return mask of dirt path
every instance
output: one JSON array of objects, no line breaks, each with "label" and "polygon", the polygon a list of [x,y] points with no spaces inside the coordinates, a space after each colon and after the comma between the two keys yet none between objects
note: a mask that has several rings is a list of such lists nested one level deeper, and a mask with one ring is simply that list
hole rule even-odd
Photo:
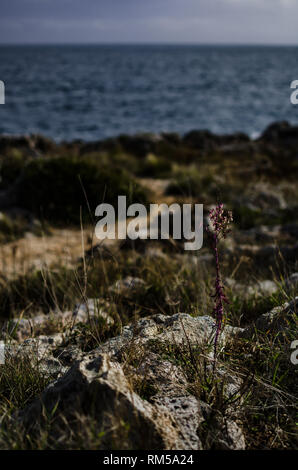
[{"label": "dirt path", "polygon": [[5,244],[0,246],[0,271],[2,276],[9,277],[13,277],[18,274],[24,274],[32,269],[40,269],[47,266],[53,266],[58,263],[67,266],[73,266],[82,255],[83,251],[83,246],[88,249],[88,240],[90,237],[90,230],[84,233],[83,238],[80,230],[56,229],[52,229],[52,235],[46,235],[39,237],[29,233],[23,238],[11,243]]},{"label": "dirt path", "polygon": [[[96,244],[100,242],[92,235],[93,229],[89,227],[82,233],[80,229],[52,229],[51,235],[46,235],[39,237],[28,232],[25,237],[10,243],[0,245],[0,276],[4,278],[11,278],[17,275],[27,273],[29,270],[40,269],[57,265],[69,267],[75,266],[80,258],[83,256],[84,250],[91,248],[91,243]],[[155,192],[154,202],[160,202],[167,183],[163,180],[157,180],[145,179],[140,181],[144,186],[148,187]],[[107,246],[114,246],[118,243],[117,240],[104,240],[103,243]],[[145,217],[143,220],[144,225],[148,222]],[[163,198],[163,202],[167,202],[167,198]]]}]

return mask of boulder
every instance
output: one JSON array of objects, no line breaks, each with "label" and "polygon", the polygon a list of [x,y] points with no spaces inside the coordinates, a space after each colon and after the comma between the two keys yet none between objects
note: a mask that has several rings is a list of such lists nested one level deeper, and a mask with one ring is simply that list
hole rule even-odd
[{"label": "boulder", "polygon": [[80,322],[86,323],[90,319],[102,319],[109,325],[115,323],[111,316],[107,314],[104,310],[103,302],[97,298],[90,298],[76,305],[73,314],[74,319],[75,323]]},{"label": "boulder", "polygon": [[274,281],[268,280],[262,280],[264,281],[260,281],[252,286],[247,287],[247,293],[252,296],[254,295],[257,296],[270,296],[276,292],[278,291],[278,287],[276,283]]},{"label": "boulder", "polygon": [[[196,450],[205,448],[236,449],[245,448],[245,442],[241,431],[231,417],[217,412],[215,420],[211,407],[192,394],[189,389],[189,382],[183,367],[163,357],[158,351],[160,346],[175,345],[183,347],[192,347],[205,346],[214,336],[214,320],[209,317],[192,317],[186,314],[181,313],[172,316],[158,315],[141,319],[135,323],[124,327],[121,335],[110,339],[90,353],[84,353],[75,345],[65,346],[63,334],[59,334],[28,339],[19,345],[15,344],[11,350],[15,354],[27,353],[33,355],[38,362],[42,372],[55,380],[48,385],[41,395],[25,408],[17,412],[15,416],[28,432],[34,432],[47,423],[45,418],[50,415],[55,439],[59,439],[59,433],[66,421],[72,423],[72,431],[76,432],[76,416],[85,416],[94,419],[103,433],[102,448],[110,448],[114,430],[121,423],[128,428],[125,433],[125,448],[138,449]],[[241,386],[238,380],[222,368],[218,376],[219,381],[228,378],[224,393],[228,399],[238,392]],[[131,374],[151,384],[150,393],[141,398],[130,379]],[[137,352],[138,345],[144,354],[137,365],[126,365],[126,358],[131,347]],[[242,329],[226,326],[220,340],[222,345],[227,339],[235,336]],[[121,440],[114,445],[122,446]]]},{"label": "boulder", "polygon": [[219,412],[214,414],[207,408],[210,417],[207,421],[207,428],[204,441],[204,449],[209,450],[245,450],[246,447],[245,440],[243,433],[241,429],[236,422],[230,419],[223,416]]},{"label": "boulder", "polygon": [[279,142],[284,144],[287,142],[298,141],[298,126],[293,126],[286,121],[277,122],[273,123],[267,127],[263,133],[260,138],[261,141],[265,141],[270,143],[274,142],[275,144]]},{"label": "boulder", "polygon": [[201,441],[199,437],[199,427],[205,421],[201,411],[198,400],[194,397],[190,395],[188,396],[176,396],[178,395],[170,397],[166,396],[159,396],[154,399],[154,404],[159,406],[161,410],[171,414],[178,426],[179,430],[179,436],[180,440],[179,449],[197,450],[201,450],[203,449]]},{"label": "boulder", "polygon": [[[120,364],[110,360],[107,354],[88,355],[78,361],[61,377],[47,386],[42,395],[15,416],[23,425],[27,431],[33,431],[47,422],[45,416],[51,416],[51,421],[57,423],[55,430],[56,438],[59,438],[59,422],[71,421],[73,433],[76,429],[75,418],[78,414],[93,417],[103,432],[102,448],[111,448],[111,431],[115,424],[115,420],[129,425],[125,438],[125,448],[149,450],[153,449],[180,450],[198,450],[203,448],[200,435],[204,438],[205,448],[222,449],[245,449],[245,441],[241,430],[234,421],[217,412],[215,418],[212,408],[186,391],[187,383],[179,367],[155,357],[155,367],[150,376],[159,382],[160,388],[150,401],[143,399],[132,390]],[[208,423],[207,431],[202,431],[201,427],[204,422]],[[117,446],[123,445],[120,441]]]},{"label": "boulder", "polygon": [[[161,406],[151,404],[143,400],[131,390],[120,365],[110,361],[107,355],[101,353],[95,358],[89,358],[76,362],[64,376],[51,384],[45,389],[41,396],[25,409],[18,413],[17,419],[21,421],[26,429],[34,429],[38,424],[42,424],[45,415],[52,415],[55,409],[58,422],[60,417],[65,420],[73,420],[75,413],[90,414],[99,422],[104,433],[103,442],[103,447],[111,445],[109,441],[109,434],[112,428],[115,417],[124,423],[129,424],[129,431],[126,440],[126,446],[135,449],[168,449],[185,448],[179,440],[177,428],[173,419]],[[121,446],[121,441],[116,445]],[[75,426],[73,421],[73,431]]]},{"label": "boulder", "polygon": [[144,291],[145,283],[142,279],[134,277],[129,276],[125,278],[117,281],[116,280],[115,284],[109,287],[109,291],[117,295],[128,296],[128,297],[138,292],[142,292],[143,289]]},{"label": "boulder", "polygon": [[[173,417],[178,426],[180,439],[188,448],[193,450],[202,449],[203,445],[200,436],[212,413],[211,407],[193,395],[189,391],[189,384],[185,373],[181,367],[147,350],[146,355],[143,360],[141,366],[137,368],[136,373],[143,376],[154,387],[155,393],[150,398],[150,402],[160,406]],[[212,442],[212,446],[216,448],[222,448],[225,441],[225,449],[245,449],[245,441],[241,430],[237,426],[237,435],[235,432],[235,427],[232,419],[228,418],[229,428],[232,432],[226,432],[226,425],[221,431],[217,427],[223,425],[217,420],[212,424],[218,429],[214,430],[214,436],[220,436]],[[235,377],[225,369],[221,368],[216,371],[218,379],[224,383],[223,392],[227,399],[233,399],[240,391],[242,382],[239,378]],[[212,367],[211,365],[206,368],[212,373]],[[224,420],[223,415],[219,414],[222,420]],[[226,416],[229,416],[229,409]],[[240,441],[237,436],[241,436]]]},{"label": "boulder", "polygon": [[125,135],[119,136],[118,140],[122,147],[126,152],[130,153],[139,157],[146,157],[147,154],[152,153],[156,153],[157,145],[162,139],[160,135],[146,133],[144,134],[140,134],[133,136]]},{"label": "boulder", "polygon": [[245,297],[255,296],[253,297],[262,296],[269,296],[275,293],[278,289],[278,285],[274,282],[270,280],[263,280],[251,285],[249,285],[237,282],[235,279],[228,278],[224,280],[226,285],[234,291],[232,292]]},{"label": "boulder", "polygon": [[290,290],[298,288],[298,273],[296,272],[292,274],[285,280],[285,285],[288,290]]},{"label": "boulder", "polygon": [[[215,324],[214,319],[209,316],[203,316],[193,317],[184,313],[180,313],[169,316],[159,314],[144,318],[130,325],[124,327],[121,335],[110,339],[95,350],[96,354],[98,351],[116,355],[126,348],[132,343],[142,345],[148,345],[151,341],[162,344],[190,345],[195,346],[211,343],[214,337],[215,329]],[[223,344],[228,340],[238,335],[243,329],[226,325],[220,337],[220,343]]]},{"label": "boulder", "polygon": [[236,201],[238,206],[246,207],[252,211],[265,211],[265,214],[274,214],[278,210],[287,209],[287,203],[281,191],[279,191],[277,187],[273,189],[264,185],[256,185],[245,194]]},{"label": "boulder", "polygon": [[61,329],[61,327],[70,326],[73,328],[78,322],[87,323],[89,320],[96,321],[104,320],[108,325],[113,325],[113,318],[105,312],[103,303],[100,299],[94,298],[90,298],[76,305],[73,311],[63,311],[65,312],[56,311],[49,314],[39,314],[30,318],[16,318],[8,321],[5,325],[3,330],[10,336],[16,337],[18,341],[24,341],[26,338],[34,336],[40,336],[41,333],[45,333],[54,329]]},{"label": "boulder", "polygon": [[47,355],[49,355],[51,351],[55,349],[62,344],[63,338],[63,333],[56,333],[56,334],[45,336],[47,335],[41,335],[35,338],[30,338],[26,340],[19,344],[15,342],[8,342],[8,348],[11,354],[17,354],[22,353],[27,354],[31,354],[35,355],[37,359],[41,359]]},{"label": "boulder", "polygon": [[19,344],[13,341],[8,342],[5,347],[6,358],[11,357],[17,358],[21,356],[26,357],[31,363],[33,367],[37,367],[44,375],[52,379],[56,378],[65,373],[66,369],[58,358],[54,357],[54,351],[61,346],[63,340],[63,336],[60,332],[56,334],[47,336],[41,335],[36,338],[30,338]]},{"label": "boulder", "polygon": [[279,338],[286,336],[291,335],[291,329],[297,321],[298,301],[298,297],[295,297],[291,302],[287,302],[280,306],[275,307],[269,312],[264,314],[257,318],[254,325],[250,325],[242,331],[238,333],[240,337],[248,338],[252,338],[256,331],[269,334],[278,334]]}]

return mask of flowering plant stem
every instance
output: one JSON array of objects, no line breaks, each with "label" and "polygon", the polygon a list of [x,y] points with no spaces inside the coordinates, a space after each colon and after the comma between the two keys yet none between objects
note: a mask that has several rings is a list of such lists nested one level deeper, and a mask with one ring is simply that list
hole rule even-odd
[{"label": "flowering plant stem", "polygon": [[232,221],[232,213],[224,211],[223,204],[218,204],[215,209],[212,209],[209,214],[211,223],[211,227],[207,229],[211,239],[212,250],[214,255],[216,272],[215,287],[215,291],[212,296],[214,299],[214,308],[213,312],[216,322],[216,328],[214,342],[214,368],[216,362],[218,341],[221,333],[224,321],[224,304],[229,302],[228,301],[224,293],[224,289],[221,276],[219,254],[218,246],[221,239],[226,237],[229,232],[229,225]]}]

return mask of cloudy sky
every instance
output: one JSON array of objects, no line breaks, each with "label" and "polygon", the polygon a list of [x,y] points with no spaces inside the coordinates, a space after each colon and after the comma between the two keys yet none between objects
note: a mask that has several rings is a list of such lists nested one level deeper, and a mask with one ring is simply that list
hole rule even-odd
[{"label": "cloudy sky", "polygon": [[126,43],[130,42],[139,43],[155,42],[176,43],[245,43],[298,44],[298,0],[1,0],[0,13],[0,43]]}]

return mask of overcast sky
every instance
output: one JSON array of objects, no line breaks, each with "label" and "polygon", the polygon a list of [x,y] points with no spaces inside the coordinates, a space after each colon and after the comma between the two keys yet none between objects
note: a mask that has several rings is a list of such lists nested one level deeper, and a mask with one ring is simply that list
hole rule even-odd
[{"label": "overcast sky", "polygon": [[298,0],[1,0],[0,11],[0,43],[126,43],[130,42],[139,43],[163,42],[170,43],[235,43],[298,44]]}]

